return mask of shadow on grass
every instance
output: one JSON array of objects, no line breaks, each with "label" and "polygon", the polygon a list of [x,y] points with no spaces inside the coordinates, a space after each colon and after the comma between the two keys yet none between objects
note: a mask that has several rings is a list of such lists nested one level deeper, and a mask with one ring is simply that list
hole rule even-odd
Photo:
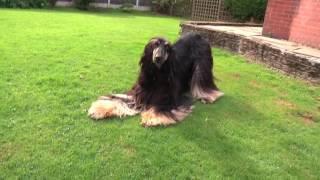
[{"label": "shadow on grass", "polygon": [[92,121],[93,123],[102,124],[115,124],[124,123],[136,120],[138,118],[140,121],[140,115],[138,114],[139,115],[132,116],[128,116],[120,118],[121,117],[114,117],[108,118],[97,120],[93,119],[89,117],[87,117],[89,121]]},{"label": "shadow on grass", "polygon": [[[211,162],[218,166],[217,170],[224,175],[222,176],[231,176],[239,178],[243,178],[254,177],[263,174],[263,169],[260,170],[256,162],[249,158],[251,149],[243,140],[247,130],[245,129],[240,129],[246,126],[246,124],[253,124],[255,121],[262,122],[261,120],[266,119],[264,115],[257,111],[251,106],[233,97],[225,96],[213,105],[204,105],[197,103],[195,109],[191,118],[189,118],[178,128],[181,134],[186,140],[191,142],[196,145],[211,158]],[[237,128],[237,124],[239,125],[239,132],[233,129]],[[230,125],[232,128],[228,128]]]},{"label": "shadow on grass", "polygon": [[[250,157],[254,150],[246,141],[248,137],[246,126],[259,126],[264,123],[263,120],[268,119],[265,115],[255,110],[255,108],[239,99],[231,96],[225,96],[217,102],[211,105],[196,103],[194,111],[184,122],[166,128],[161,127],[150,128],[146,131],[161,134],[166,132],[177,133],[175,136],[179,136],[195,145],[201,149],[201,156],[208,157],[210,158],[205,161],[210,163],[210,167],[217,167],[216,169],[212,169],[213,174],[220,174],[227,177],[248,178],[253,178],[266,173],[262,168],[259,168],[259,164]],[[129,121],[140,121],[140,115],[122,118],[111,118],[107,120],[99,121],[94,121],[98,123],[109,124],[127,123]],[[134,126],[139,124],[138,122]]]}]

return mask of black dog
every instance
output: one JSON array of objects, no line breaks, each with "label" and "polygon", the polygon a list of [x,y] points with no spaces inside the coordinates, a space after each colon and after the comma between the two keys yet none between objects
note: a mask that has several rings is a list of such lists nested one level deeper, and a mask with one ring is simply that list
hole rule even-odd
[{"label": "black dog", "polygon": [[89,111],[89,116],[95,119],[101,119],[113,116],[119,116],[134,115],[141,112],[142,118],[142,125],[147,126],[167,125],[175,123],[182,120],[190,113],[192,108],[191,97],[198,99],[205,103],[212,103],[224,94],[218,90],[214,82],[214,78],[212,73],[213,61],[210,44],[198,34],[193,33],[189,33],[178,40],[173,46],[169,42],[162,38],[152,38],[145,47],[140,63],[141,70],[137,82],[129,92],[125,94],[117,94],[109,96],[104,96],[99,100],[93,103]]}]

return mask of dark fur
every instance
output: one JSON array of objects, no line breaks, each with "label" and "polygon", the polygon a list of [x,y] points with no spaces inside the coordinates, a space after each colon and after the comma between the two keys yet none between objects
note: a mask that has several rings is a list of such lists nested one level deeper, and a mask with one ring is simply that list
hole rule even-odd
[{"label": "dark fur", "polygon": [[167,47],[167,52],[169,55],[166,61],[158,68],[152,60],[153,49],[155,48],[155,41],[165,42],[168,43],[164,38],[153,38],[145,47],[144,52],[140,61],[141,70],[138,79],[136,83],[128,94],[133,96],[136,106],[142,110],[146,110],[150,108],[155,108],[157,112],[170,114],[171,110],[176,109],[182,106],[191,106],[186,95],[186,94],[190,94],[192,83],[197,83],[198,87],[205,92],[209,92],[213,90],[219,90],[215,84],[212,72],[213,62],[211,48],[208,42],[202,38],[199,34],[190,33],[182,37],[174,44]]}]

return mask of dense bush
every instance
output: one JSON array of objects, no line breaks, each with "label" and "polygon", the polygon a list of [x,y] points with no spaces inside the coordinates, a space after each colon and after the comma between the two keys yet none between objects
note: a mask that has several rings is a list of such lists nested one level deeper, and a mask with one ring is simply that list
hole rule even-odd
[{"label": "dense bush", "polygon": [[152,3],[152,7],[153,11],[154,11],[165,14],[180,16],[190,16],[191,14],[191,0],[153,0]]},{"label": "dense bush", "polygon": [[225,0],[225,5],[226,7],[230,12],[234,18],[244,21],[252,20],[252,19],[256,21],[262,21],[264,17],[267,3],[267,0]]},{"label": "dense bush", "polygon": [[129,12],[133,10],[134,6],[133,1],[131,0],[124,0],[122,1],[123,3],[120,7],[121,10],[125,12]]},{"label": "dense bush", "polygon": [[134,5],[131,3],[125,3],[121,5],[120,9],[124,12],[129,12],[133,10]]},{"label": "dense bush", "polygon": [[57,0],[48,0],[48,3],[50,7],[54,7],[56,4]]},{"label": "dense bush", "polygon": [[48,0],[0,0],[0,7],[18,8],[42,8],[48,6]]},{"label": "dense bush", "polygon": [[92,0],[73,0],[75,7],[82,10],[87,10],[89,6],[90,2],[92,2]]}]

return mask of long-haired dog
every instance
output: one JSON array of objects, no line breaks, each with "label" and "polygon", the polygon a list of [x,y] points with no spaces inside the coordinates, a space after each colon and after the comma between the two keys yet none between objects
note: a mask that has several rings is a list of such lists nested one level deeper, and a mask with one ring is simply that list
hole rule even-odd
[{"label": "long-haired dog", "polygon": [[139,63],[141,70],[138,78],[132,89],[125,94],[116,94],[100,97],[100,99],[93,103],[88,113],[91,118],[96,119],[102,119],[110,117],[118,116],[118,117],[135,115],[141,113],[142,118],[141,123],[144,126],[153,126],[174,124],[184,119],[192,111],[192,98],[198,99],[205,103],[211,103],[215,101],[224,94],[218,89],[215,83],[212,71],[213,65],[213,59],[210,44],[198,34],[190,33],[179,39],[176,43],[172,45],[166,40],[162,38],[152,38],[145,47],[144,52]]}]

